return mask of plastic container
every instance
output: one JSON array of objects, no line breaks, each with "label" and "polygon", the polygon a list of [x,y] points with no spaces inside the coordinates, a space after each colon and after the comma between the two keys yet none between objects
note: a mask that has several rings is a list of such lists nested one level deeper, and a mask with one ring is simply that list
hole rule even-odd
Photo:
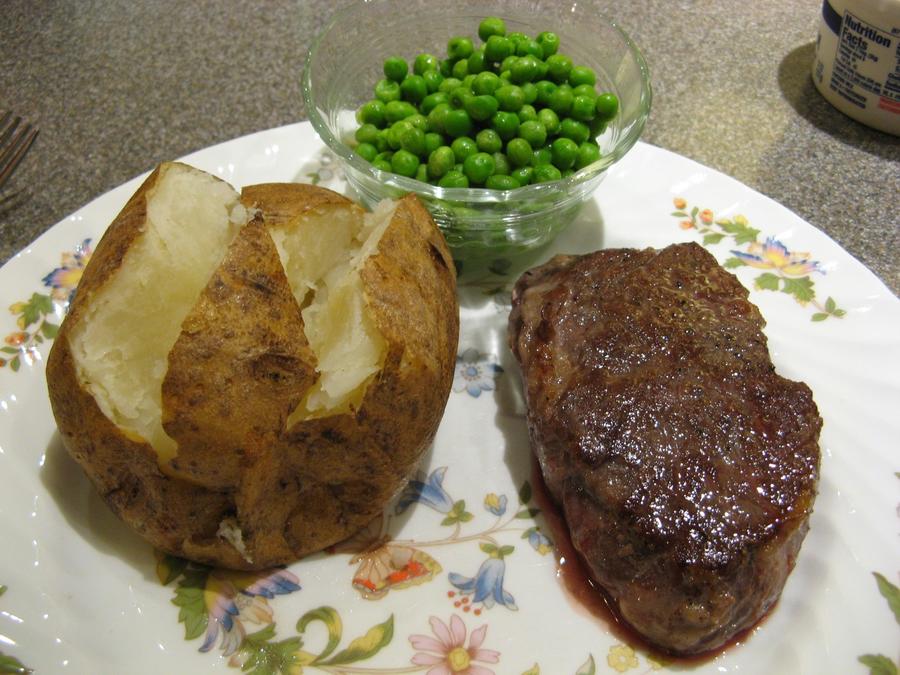
[{"label": "plastic container", "polygon": [[824,0],[817,41],[812,76],[816,87],[831,104],[845,114],[873,128],[900,136],[900,0]]}]

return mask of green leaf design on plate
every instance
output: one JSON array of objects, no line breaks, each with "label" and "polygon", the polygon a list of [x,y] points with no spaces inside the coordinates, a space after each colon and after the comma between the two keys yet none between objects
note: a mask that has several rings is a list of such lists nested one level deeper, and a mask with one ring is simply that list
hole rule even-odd
[{"label": "green leaf design on plate", "polygon": [[240,653],[247,657],[240,669],[253,675],[279,675],[290,672],[293,667],[302,665],[299,651],[303,644],[301,637],[294,637],[279,641],[274,641],[276,624],[272,623],[256,633],[246,635],[240,647]]},{"label": "green leaf design on plate", "polygon": [[869,668],[869,675],[898,675],[897,667],[888,657],[881,655],[874,655],[868,654],[858,657],[858,661]]},{"label": "green leaf design on plate", "polygon": [[823,321],[827,319],[830,315],[826,313],[816,313],[811,316],[811,321],[816,322]]},{"label": "green leaf design on plate", "polygon": [[343,650],[321,665],[345,665],[370,658],[392,641],[394,628],[394,618],[392,614],[386,621],[369,629],[365,635],[352,641],[347,648]]},{"label": "green leaf design on plate", "polygon": [[13,657],[5,655],[0,651],[0,673],[7,674],[24,675],[33,672]]},{"label": "green leaf design on plate", "polygon": [[731,257],[726,259],[723,265],[726,269],[733,269],[747,265],[744,261],[739,258],[735,257]]},{"label": "green leaf design on plate", "polygon": [[522,673],[522,675],[540,675],[540,667],[536,662],[532,667]]},{"label": "green leaf design on plate", "polygon": [[40,329],[41,333],[45,338],[50,339],[55,339],[58,334],[59,328],[56,324],[53,324],[45,320],[41,325]]},{"label": "green leaf design on plate", "polygon": [[337,647],[340,642],[342,635],[342,622],[338,613],[334,608],[327,606],[323,606],[307,612],[297,622],[296,629],[298,633],[303,634],[310,623],[317,621],[322,622],[326,627],[328,634],[328,639],[325,648],[320,652],[316,658],[316,663],[328,657]]},{"label": "green leaf design on plate", "polygon": [[160,582],[165,586],[177,579],[186,569],[189,563],[185,559],[172,555],[159,552],[156,571]]},{"label": "green leaf design on plate", "polygon": [[592,655],[589,655],[588,660],[583,664],[580,667],[576,673],[576,675],[595,675],[596,671],[596,667],[594,659]]},{"label": "green leaf design on plate", "polygon": [[515,514],[515,518],[520,519],[528,519],[534,517],[540,513],[540,508],[531,507],[530,508],[524,509]]},{"label": "green leaf design on plate", "polygon": [[440,524],[445,526],[472,521],[474,516],[466,510],[466,505],[465,500],[458,500],[453,506],[451,510]]},{"label": "green leaf design on plate", "polygon": [[874,572],[879,591],[883,597],[887,600],[889,606],[894,615],[895,621],[900,625],[900,589],[878,572]]},{"label": "green leaf design on plate", "polygon": [[760,290],[768,290],[777,291],[780,287],[781,279],[775,274],[767,272],[759,275],[755,281],[755,287]]},{"label": "green leaf design on plate", "polygon": [[712,233],[706,234],[703,238],[703,245],[708,245],[717,244],[723,240],[726,235],[721,233]]},{"label": "green leaf design on plate", "polygon": [[530,483],[526,479],[523,483],[519,490],[518,494],[520,503],[527,504],[531,500],[532,496],[532,489]]},{"label": "green leaf design on plate", "polygon": [[205,602],[204,593],[207,579],[209,575],[209,569],[199,569],[189,568],[184,571],[183,577],[179,582],[172,603],[180,607],[178,620],[185,624],[185,639],[189,640],[198,638],[206,631],[209,619]]},{"label": "green leaf design on plate", "polygon": [[781,290],[784,293],[792,295],[802,304],[812,301],[815,297],[814,282],[808,277],[800,278],[787,278],[783,280],[783,284]]}]

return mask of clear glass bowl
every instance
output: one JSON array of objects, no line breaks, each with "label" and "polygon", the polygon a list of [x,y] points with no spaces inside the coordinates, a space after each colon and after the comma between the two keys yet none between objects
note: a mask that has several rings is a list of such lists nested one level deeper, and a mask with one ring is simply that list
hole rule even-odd
[{"label": "clear glass bowl", "polygon": [[[363,203],[370,207],[384,198],[396,198],[412,191],[420,197],[445,235],[461,273],[460,279],[482,278],[484,270],[500,277],[516,273],[569,224],[603,178],[607,168],[622,157],[639,139],[651,106],[649,70],[637,47],[615,22],[602,17],[582,3],[571,0],[563,2],[523,0],[458,0],[445,6],[429,0],[363,0],[338,13],[315,40],[308,54],[302,82],[303,98],[310,121],[326,145],[340,158],[348,181]],[[620,101],[620,112],[598,139],[602,158],[564,179],[505,191],[476,188],[442,188],[377,169],[352,151],[357,108],[373,97],[373,85],[383,77],[382,65],[387,56],[401,56],[411,63],[418,53],[429,52],[445,59],[448,38],[467,34],[478,46],[477,24],[488,15],[504,18],[508,32],[517,31],[533,36],[548,29],[560,36],[560,52],[570,56],[575,64],[592,67],[597,75],[597,90],[614,92]]]}]

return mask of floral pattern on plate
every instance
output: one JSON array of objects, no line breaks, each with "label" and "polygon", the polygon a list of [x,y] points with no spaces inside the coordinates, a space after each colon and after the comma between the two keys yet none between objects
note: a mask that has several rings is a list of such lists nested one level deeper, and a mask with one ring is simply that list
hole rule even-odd
[{"label": "floral pattern on plate", "polygon": [[758,241],[762,231],[750,226],[749,220],[743,215],[737,215],[732,218],[717,218],[711,209],[694,206],[689,209],[686,199],[677,197],[672,201],[676,209],[671,215],[681,219],[678,226],[686,230],[694,230],[703,235],[702,242],[704,246],[716,245],[729,237],[735,246],[745,246],[745,250],[730,249],[731,256],[722,264],[727,270],[747,266],[765,271],[756,277],[754,284],[755,290],[778,291],[790,295],[802,306],[809,305],[816,310],[810,320],[818,322],[830,318],[842,318],[847,312],[839,308],[833,298],[829,296],[823,303],[817,297],[812,274],[826,274],[819,262],[812,259],[810,253],[793,251],[772,236],[767,236],[763,242]]},{"label": "floral pattern on plate", "polygon": [[53,321],[66,311],[92,252],[91,239],[85,239],[72,251],[61,254],[61,264],[42,278],[44,286],[50,288],[50,293],[34,292],[27,300],[16,302],[9,306],[9,312],[16,317],[17,330],[7,334],[4,340],[5,344],[0,349],[0,368],[8,366],[12,372],[17,372],[23,363],[30,365],[34,362],[39,346],[46,340],[51,340],[56,337],[60,325]]}]

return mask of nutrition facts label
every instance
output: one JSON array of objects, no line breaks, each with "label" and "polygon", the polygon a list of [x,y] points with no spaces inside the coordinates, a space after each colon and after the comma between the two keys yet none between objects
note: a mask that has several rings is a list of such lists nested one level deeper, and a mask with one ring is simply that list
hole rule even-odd
[{"label": "nutrition facts label", "polygon": [[900,67],[898,57],[900,53],[900,36],[885,32],[860,19],[846,10],[841,21],[836,53],[829,87],[852,104],[865,109],[867,97],[864,92],[880,97],[878,107],[894,112],[900,112]]}]

